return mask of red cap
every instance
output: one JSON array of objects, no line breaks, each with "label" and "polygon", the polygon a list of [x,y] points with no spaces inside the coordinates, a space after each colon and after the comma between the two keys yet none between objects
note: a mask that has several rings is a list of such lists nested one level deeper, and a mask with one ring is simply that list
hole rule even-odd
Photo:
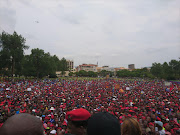
[{"label": "red cap", "polygon": [[53,123],[52,125],[51,123],[50,127],[54,127]]},{"label": "red cap", "polygon": [[67,120],[74,121],[83,121],[88,119],[92,116],[91,115],[86,109],[80,108],[81,109],[77,109],[67,112],[66,117]]},{"label": "red cap", "polygon": [[157,116],[157,121],[161,121],[162,120],[158,117]]},{"label": "red cap", "polygon": [[50,118],[46,116],[45,119],[46,120],[50,120]]},{"label": "red cap", "polygon": [[169,124],[167,123],[166,123],[162,126],[164,127]]},{"label": "red cap", "polygon": [[155,125],[151,122],[150,121],[149,125],[153,126]]},{"label": "red cap", "polygon": [[64,120],[63,125],[67,126],[67,122],[65,121]]}]

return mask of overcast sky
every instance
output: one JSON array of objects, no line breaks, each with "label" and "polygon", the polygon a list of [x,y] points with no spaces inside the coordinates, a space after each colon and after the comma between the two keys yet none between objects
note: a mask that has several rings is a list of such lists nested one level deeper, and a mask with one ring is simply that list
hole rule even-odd
[{"label": "overcast sky", "polygon": [[172,58],[177,60],[180,55],[180,0],[0,0],[0,33],[3,30],[9,33],[16,32],[26,38],[26,44],[30,46],[29,50],[25,51],[26,54],[30,54],[31,49],[36,48],[42,49],[46,52],[50,52],[51,55],[56,55],[61,59],[63,56],[67,59],[73,60],[76,66],[83,63],[99,64],[99,66],[108,65],[111,67],[128,67],[128,64],[135,64],[136,68],[151,66],[153,62],[158,62],[162,63],[166,61],[169,62]]}]

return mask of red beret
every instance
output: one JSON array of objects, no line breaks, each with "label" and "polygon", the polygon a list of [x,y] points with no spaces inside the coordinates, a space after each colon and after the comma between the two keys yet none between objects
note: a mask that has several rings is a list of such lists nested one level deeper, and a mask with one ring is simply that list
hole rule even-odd
[{"label": "red beret", "polygon": [[80,108],[81,109],[77,109],[67,112],[66,117],[67,120],[74,121],[83,121],[88,119],[92,116],[91,115],[86,109]]}]

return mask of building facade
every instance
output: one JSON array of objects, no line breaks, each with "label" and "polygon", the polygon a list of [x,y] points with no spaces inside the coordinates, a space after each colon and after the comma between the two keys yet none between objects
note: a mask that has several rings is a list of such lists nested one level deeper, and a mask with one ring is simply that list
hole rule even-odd
[{"label": "building facade", "polygon": [[69,70],[70,71],[74,69],[74,62],[70,60],[67,60],[67,66]]},{"label": "building facade", "polygon": [[102,70],[110,71],[109,70],[109,66],[102,66]]},{"label": "building facade", "polygon": [[135,69],[135,64],[129,64],[128,66],[129,70],[131,70]]},{"label": "building facade", "polygon": [[127,70],[128,69],[124,67],[120,67],[118,68],[114,68],[114,70],[115,72],[123,70]]},{"label": "building facade", "polygon": [[96,70],[97,66],[98,65],[92,64],[81,64],[83,65],[79,65],[77,68],[77,72],[82,71],[80,70],[84,70],[88,72],[89,71],[97,72],[97,68]]}]

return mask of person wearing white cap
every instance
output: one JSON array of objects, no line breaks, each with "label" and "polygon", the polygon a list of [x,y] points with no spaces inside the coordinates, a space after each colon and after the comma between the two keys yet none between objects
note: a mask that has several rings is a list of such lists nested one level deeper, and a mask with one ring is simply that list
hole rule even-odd
[{"label": "person wearing white cap", "polygon": [[52,130],[50,133],[50,134],[55,135],[56,135],[56,130]]},{"label": "person wearing white cap", "polygon": [[160,121],[155,121],[155,130],[158,134],[159,132],[159,135],[165,135],[165,130],[163,128],[163,123]]},{"label": "person wearing white cap", "polygon": [[56,109],[53,107],[51,107],[50,110],[53,111]]}]

